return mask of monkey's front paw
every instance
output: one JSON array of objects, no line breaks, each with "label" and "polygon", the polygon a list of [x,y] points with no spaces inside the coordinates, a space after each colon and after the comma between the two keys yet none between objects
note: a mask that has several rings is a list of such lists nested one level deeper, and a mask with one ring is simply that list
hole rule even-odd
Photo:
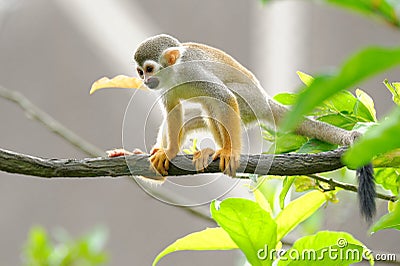
[{"label": "monkey's front paw", "polygon": [[107,156],[111,158],[113,157],[126,156],[132,155],[135,154],[144,154],[144,152],[139,149],[136,149],[132,152],[127,151],[121,148],[117,149],[111,150],[106,151]]},{"label": "monkey's front paw", "polygon": [[205,149],[198,151],[196,151],[193,155],[193,162],[195,166],[197,172],[204,172],[204,169],[208,167],[209,163],[209,159],[211,155],[213,155],[215,151],[210,148],[205,148]]},{"label": "monkey's front paw", "polygon": [[154,155],[155,153],[161,149],[162,148],[154,147],[153,147],[150,152],[150,155]]},{"label": "monkey's front paw", "polygon": [[168,175],[169,164],[172,159],[176,156],[176,154],[160,148],[150,157],[150,160],[153,171],[154,170],[159,174],[163,175],[164,176]]},{"label": "monkey's front paw", "polygon": [[236,174],[236,170],[239,166],[240,154],[238,153],[233,152],[230,150],[225,149],[221,149],[217,151],[214,154],[212,159],[215,160],[220,157],[220,162],[219,167],[220,165],[220,170],[225,174],[234,177]]}]

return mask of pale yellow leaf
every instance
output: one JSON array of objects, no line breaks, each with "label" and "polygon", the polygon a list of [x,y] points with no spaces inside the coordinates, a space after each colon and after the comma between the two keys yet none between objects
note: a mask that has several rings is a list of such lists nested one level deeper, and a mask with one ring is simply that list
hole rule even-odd
[{"label": "pale yellow leaf", "polygon": [[90,92],[90,94],[92,94],[96,91],[100,89],[109,88],[117,88],[138,89],[146,89],[146,88],[143,84],[142,80],[138,78],[125,76],[126,75],[119,75],[111,79],[104,77],[98,80],[93,83]]}]

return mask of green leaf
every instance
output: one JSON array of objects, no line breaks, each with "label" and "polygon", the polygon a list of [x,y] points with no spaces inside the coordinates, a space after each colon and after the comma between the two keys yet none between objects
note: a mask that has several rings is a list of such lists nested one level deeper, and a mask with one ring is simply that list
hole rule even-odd
[{"label": "green leaf", "polygon": [[228,198],[220,203],[218,209],[214,200],[211,205],[211,212],[212,216],[223,229],[228,233],[231,238],[243,252],[251,265],[272,265],[272,261],[267,257],[265,261],[258,258],[259,250],[262,250],[266,246],[275,248],[277,241],[276,229],[277,225],[268,212],[264,210],[255,202],[246,199],[232,198]]},{"label": "green leaf", "polygon": [[281,210],[285,209],[284,208],[285,199],[290,188],[294,181],[296,177],[294,176],[288,176],[284,179],[283,184],[283,186],[281,192],[279,196],[279,202]]},{"label": "green leaf", "polygon": [[274,131],[268,128],[264,125],[262,125],[263,131],[263,139],[270,142],[274,142],[274,145],[271,145],[269,149],[266,153],[273,153],[278,154],[285,153],[297,150],[299,148],[308,140],[308,138],[303,136],[292,133],[285,133],[283,134],[274,132]]},{"label": "green leaf", "polygon": [[400,192],[400,173],[399,169],[389,168],[375,168],[374,171],[375,181],[376,183],[381,185],[386,189],[391,191],[394,195],[398,195]]},{"label": "green leaf", "polygon": [[388,229],[395,229],[400,230],[400,206],[398,203],[394,211],[387,214],[381,217],[370,229],[371,234],[381,230]]},{"label": "green leaf", "polygon": [[396,65],[400,64],[400,48],[392,48],[372,47],[363,50],[354,55],[347,60],[336,74],[332,76],[322,75],[315,78],[313,83],[309,87],[304,89],[300,94],[297,102],[287,116],[283,123],[282,128],[284,132],[294,128],[302,119],[304,115],[311,111],[322,102],[340,91],[351,87],[370,76],[392,67]]},{"label": "green leaf", "polygon": [[364,107],[366,107],[372,120],[372,121],[376,121],[376,111],[374,105],[373,99],[365,92],[360,89],[356,89],[356,93],[357,99],[361,102]]},{"label": "green leaf", "polygon": [[[372,115],[369,109],[361,101],[348,91],[340,91],[328,99],[323,102],[319,109],[325,110],[325,114],[339,114],[345,117],[354,119],[355,122],[360,121],[375,121],[374,115]],[[370,97],[365,94],[365,98]],[[322,115],[317,113],[316,115]]]},{"label": "green leaf", "polygon": [[392,84],[392,85],[395,91],[396,91],[396,95],[393,95],[393,101],[398,105],[400,105],[400,82],[395,82],[393,83]]},{"label": "green leaf", "polygon": [[389,89],[389,90],[392,94],[392,99],[395,104],[400,105],[400,84],[399,82],[391,83],[393,84],[389,83],[387,79],[386,78],[384,81],[385,86]]},{"label": "green leaf", "polygon": [[277,240],[279,241],[288,233],[292,230],[300,223],[309,217],[317,210],[326,202],[326,198],[323,192],[319,191],[312,191],[290,202],[278,215],[275,220],[278,226],[277,231]]},{"label": "green leaf", "polygon": [[310,75],[300,71],[297,71],[296,73],[299,77],[302,82],[308,87],[311,85],[314,80],[314,78]]},{"label": "green leaf", "polygon": [[273,99],[278,102],[284,105],[291,105],[295,104],[295,103],[297,99],[298,95],[293,93],[289,93],[285,92],[286,93],[281,93],[274,95]]},{"label": "green leaf", "polygon": [[262,132],[263,136],[262,136],[264,140],[268,141],[269,142],[273,142],[275,141],[276,133],[271,130],[264,124],[260,123],[260,125],[263,131]]},{"label": "green leaf", "polygon": [[232,240],[228,234],[224,229],[218,227],[216,228],[208,228],[202,231],[198,232],[192,233],[177,240],[173,243],[167,247],[161,252],[157,256],[153,262],[152,266],[154,266],[159,262],[161,258],[173,252],[187,250],[224,250],[237,249],[238,247]]},{"label": "green leaf", "polygon": [[357,240],[351,235],[345,232],[321,231],[314,235],[302,237],[295,242],[292,247],[280,259],[278,263],[279,266],[286,265],[304,265],[305,263],[308,265],[314,265],[335,266],[339,265],[343,266],[352,264],[361,261],[363,258],[363,254],[368,251],[361,242]]},{"label": "green leaf", "polygon": [[386,120],[382,122],[379,126],[373,127],[364,134],[343,156],[343,160],[348,167],[354,169],[358,168],[370,162],[374,156],[393,150],[400,147],[400,122],[400,107],[396,107]]},{"label": "green leaf", "polygon": [[317,139],[311,139],[305,143],[297,152],[300,153],[315,153],[333,150],[337,148],[338,145],[335,145],[321,141]]},{"label": "green leaf", "polygon": [[318,117],[317,120],[342,128],[347,130],[351,130],[354,126],[356,124],[357,118],[353,116],[349,115],[337,114],[328,114],[330,115],[326,115]]},{"label": "green leaf", "polygon": [[275,145],[271,146],[270,152],[273,153],[278,154],[290,152],[295,151],[300,148],[303,144],[307,142],[307,137],[291,133],[286,133],[288,134],[279,135],[275,137]]},{"label": "green leaf", "polygon": [[366,15],[377,17],[381,19],[394,26],[399,27],[400,25],[398,15],[399,5],[398,1],[389,1],[383,0],[385,1],[365,0],[325,0],[326,2],[335,4],[344,7],[348,8]]}]

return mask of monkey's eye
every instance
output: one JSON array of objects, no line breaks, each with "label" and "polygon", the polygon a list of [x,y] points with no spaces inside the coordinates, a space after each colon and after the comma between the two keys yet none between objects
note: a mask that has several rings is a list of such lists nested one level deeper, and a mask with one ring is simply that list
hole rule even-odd
[{"label": "monkey's eye", "polygon": [[153,72],[154,69],[153,66],[147,66],[146,68],[146,72],[150,73]]},{"label": "monkey's eye", "polygon": [[138,68],[137,71],[139,75],[139,76],[143,76],[144,73],[143,70],[142,70]]}]

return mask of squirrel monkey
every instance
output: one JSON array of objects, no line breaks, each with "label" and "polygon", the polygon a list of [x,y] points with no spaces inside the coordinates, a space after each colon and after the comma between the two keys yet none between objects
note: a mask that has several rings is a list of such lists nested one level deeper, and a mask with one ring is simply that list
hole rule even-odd
[{"label": "squirrel monkey", "polygon": [[[147,39],[140,44],[134,54],[138,74],[148,88],[160,92],[164,114],[164,124],[167,128],[166,132],[160,128],[157,143],[152,150],[150,160],[153,169],[162,175],[167,175],[170,161],[176,156],[185,137],[193,131],[198,130],[207,130],[211,132],[216,143],[221,148],[216,151],[206,149],[196,152],[193,159],[197,170],[200,171],[206,167],[209,157],[212,156],[212,160],[219,158],[221,171],[230,176],[235,176],[239,163],[242,144],[241,137],[242,126],[248,126],[260,121],[272,124],[281,120],[287,111],[286,107],[269,98],[254,75],[232,57],[221,50],[202,44],[190,42],[182,43],[172,36],[162,34]],[[360,134],[355,131],[348,131],[307,117],[297,128],[296,133],[331,143],[342,145],[351,145]],[[357,174],[360,180],[360,187],[359,192],[362,213],[369,221],[375,212],[375,188],[370,165],[359,170]],[[205,115],[198,115],[183,123],[187,114],[182,105],[185,100],[200,104],[201,110]]]}]

